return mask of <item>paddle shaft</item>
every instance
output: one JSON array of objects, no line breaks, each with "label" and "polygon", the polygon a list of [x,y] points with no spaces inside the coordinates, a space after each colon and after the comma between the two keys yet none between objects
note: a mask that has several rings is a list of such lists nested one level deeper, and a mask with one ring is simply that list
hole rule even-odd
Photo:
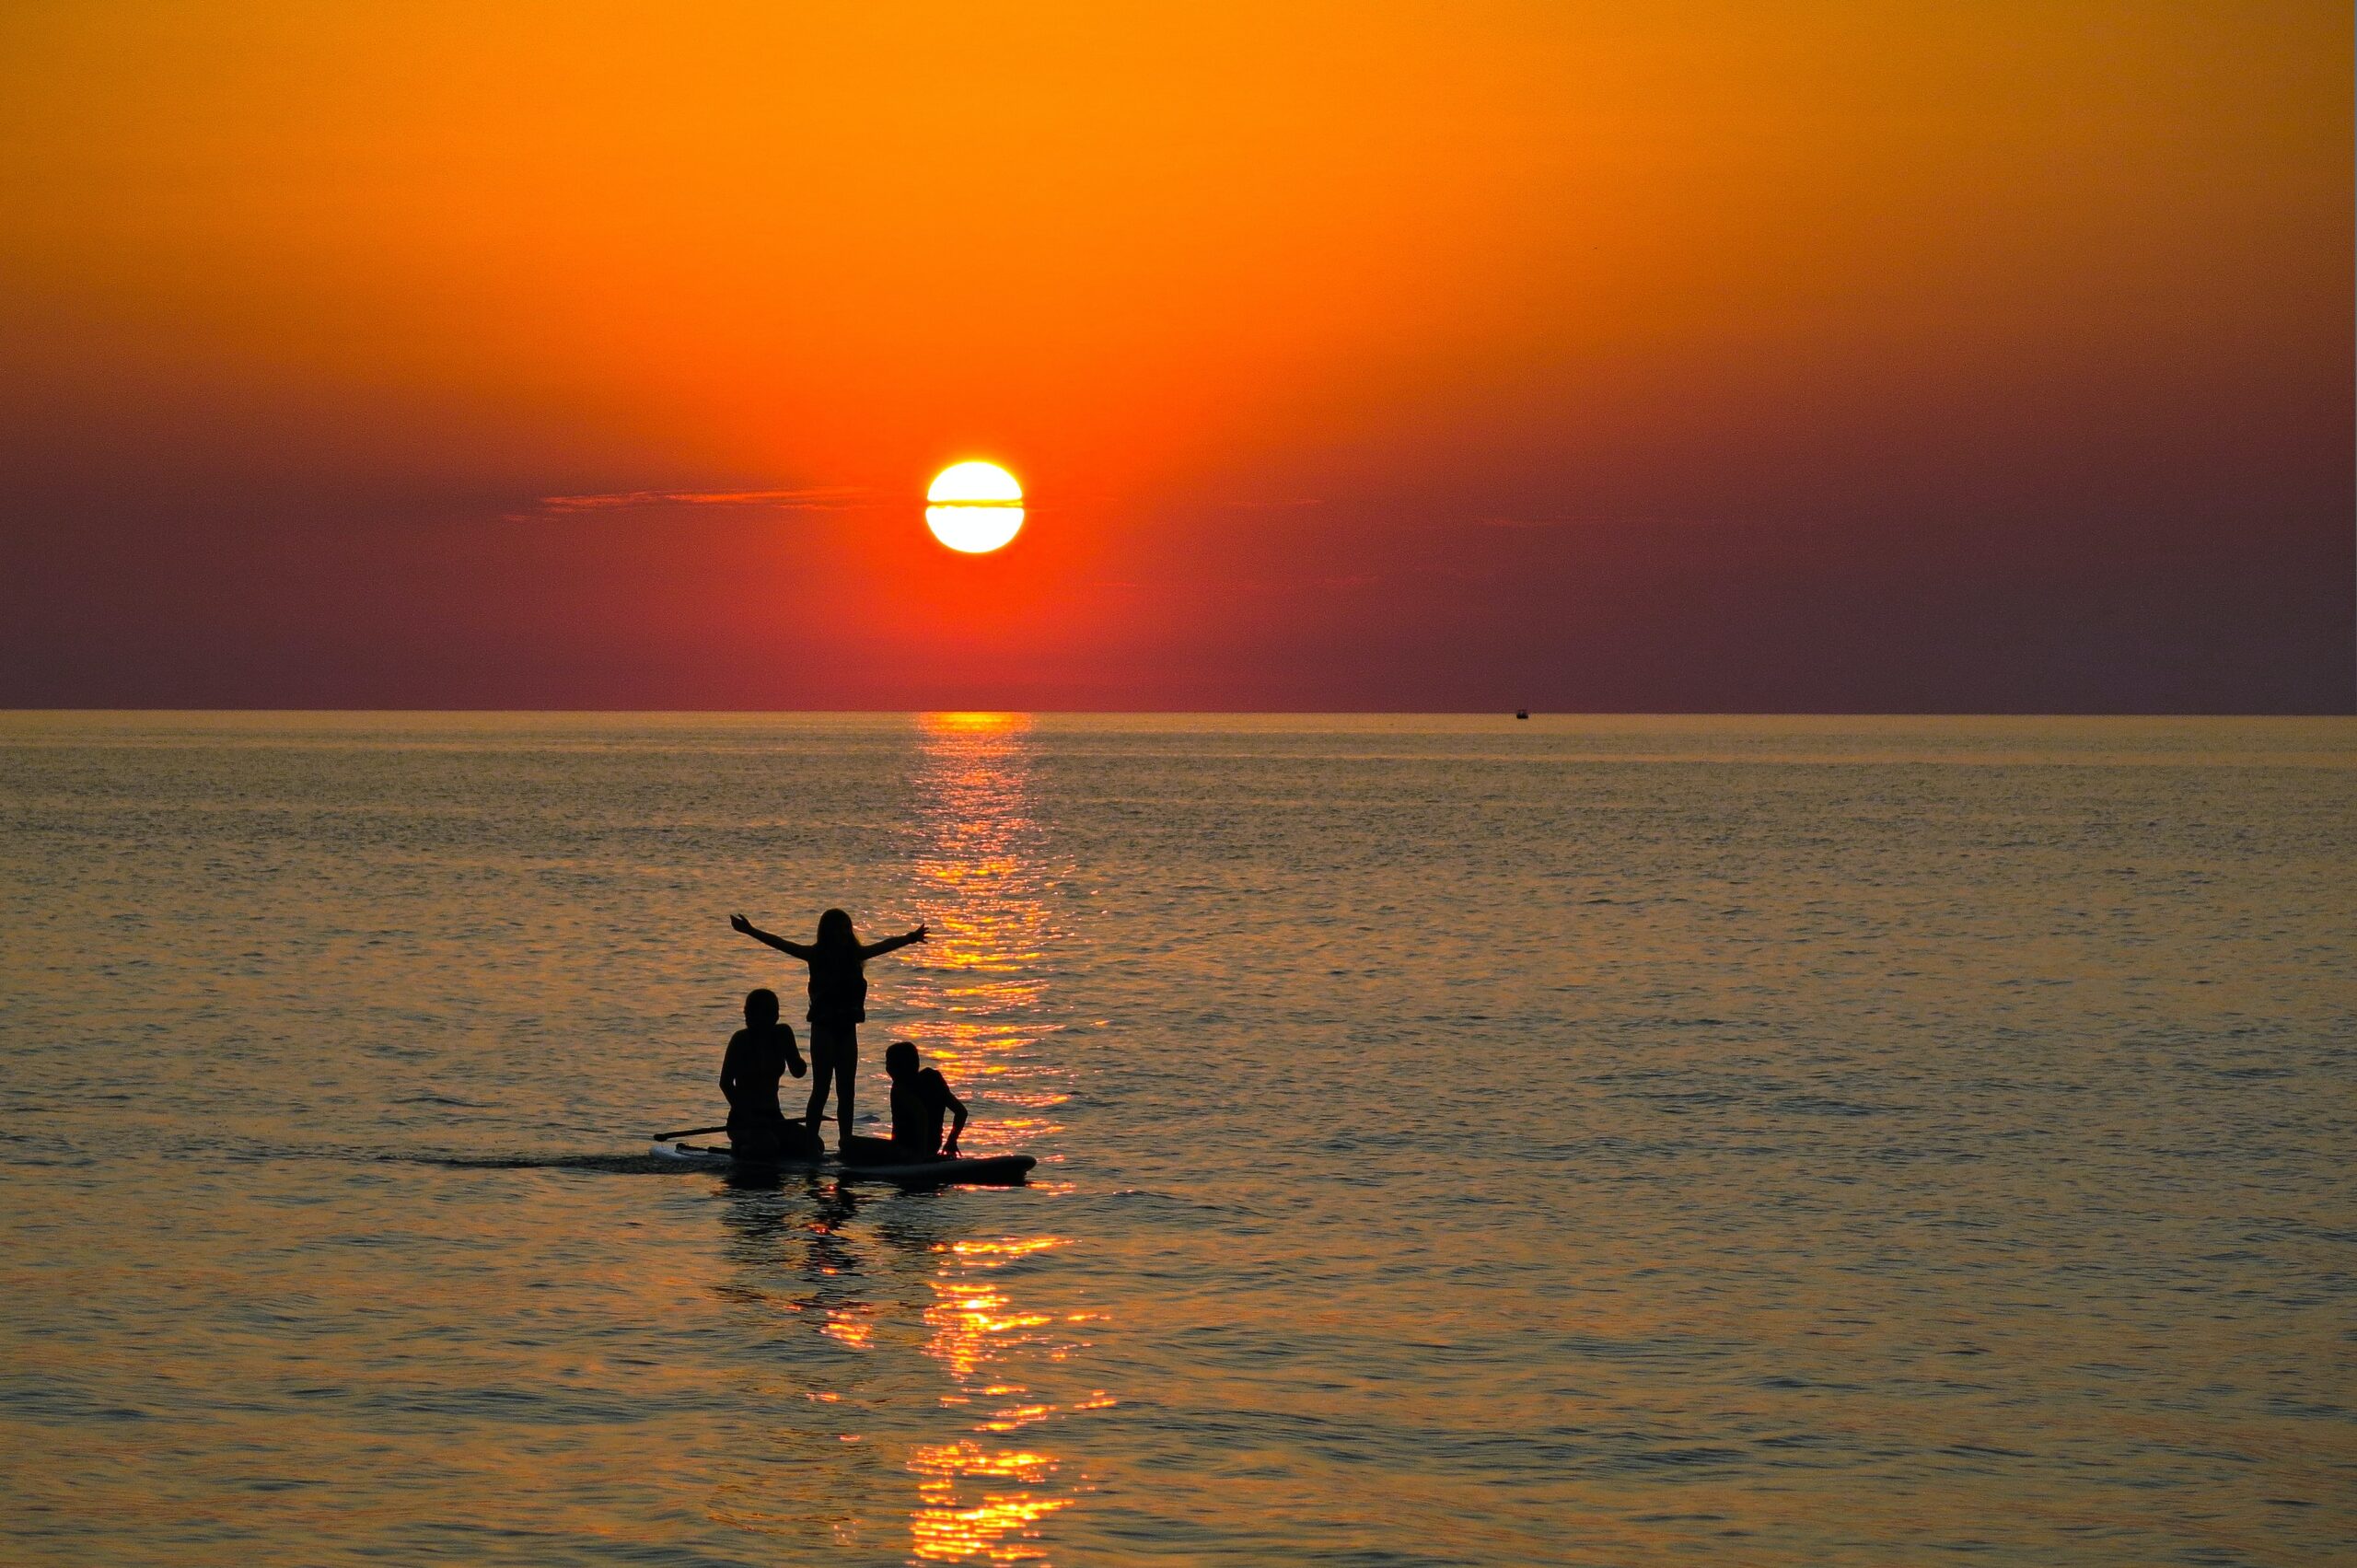
[{"label": "paddle shaft", "polygon": [[[662,1132],[652,1135],[655,1142],[662,1142],[685,1137],[726,1131],[728,1125],[725,1123],[712,1126]],[[877,1119],[871,1115],[861,1120],[872,1122]]]}]

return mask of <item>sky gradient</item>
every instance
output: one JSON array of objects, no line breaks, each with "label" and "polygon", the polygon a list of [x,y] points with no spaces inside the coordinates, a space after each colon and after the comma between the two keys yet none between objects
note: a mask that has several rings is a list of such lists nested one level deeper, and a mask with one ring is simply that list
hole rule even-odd
[{"label": "sky gradient", "polygon": [[[2345,4],[2135,4],[728,5],[145,4],[22,0],[0,12],[0,706],[118,706],[2348,712],[2352,704],[2351,36]],[[956,556],[923,528],[926,481],[964,457],[1004,463],[1026,485],[1026,530],[998,555]]]}]

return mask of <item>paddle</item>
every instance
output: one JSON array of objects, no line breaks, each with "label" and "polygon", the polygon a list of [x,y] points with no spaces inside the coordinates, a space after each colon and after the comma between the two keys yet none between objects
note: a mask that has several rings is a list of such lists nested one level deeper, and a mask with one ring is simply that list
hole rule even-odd
[{"label": "paddle", "polygon": [[726,1131],[727,1126],[724,1124],[671,1132],[660,1132],[654,1135],[654,1142],[665,1142],[684,1137]]}]

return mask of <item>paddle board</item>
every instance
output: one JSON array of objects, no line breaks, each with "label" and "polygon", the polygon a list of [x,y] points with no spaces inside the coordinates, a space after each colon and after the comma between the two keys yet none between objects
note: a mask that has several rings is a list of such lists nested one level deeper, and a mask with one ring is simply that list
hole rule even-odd
[{"label": "paddle board", "polygon": [[901,1164],[845,1164],[828,1156],[814,1161],[789,1159],[766,1162],[739,1162],[728,1149],[677,1142],[657,1142],[651,1146],[649,1155],[657,1159],[713,1168],[730,1168],[741,1163],[768,1168],[825,1170],[841,1179],[877,1179],[910,1184],[1019,1184],[1037,1163],[1033,1156],[1020,1155],[916,1161]]}]

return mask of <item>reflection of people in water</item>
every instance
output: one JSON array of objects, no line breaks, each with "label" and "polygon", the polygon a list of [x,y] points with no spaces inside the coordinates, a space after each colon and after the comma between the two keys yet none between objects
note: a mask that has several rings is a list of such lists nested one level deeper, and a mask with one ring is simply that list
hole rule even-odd
[{"label": "reflection of people in water", "polygon": [[840,1136],[846,1144],[852,1135],[857,1058],[856,1025],[866,1018],[864,1006],[867,987],[863,967],[868,959],[928,938],[923,925],[903,935],[863,946],[847,913],[840,909],[829,909],[820,916],[813,944],[798,944],[757,928],[740,913],[731,917],[730,927],[808,964],[809,1025],[814,1083],[804,1120],[810,1133],[816,1137],[831,1085],[835,1092]]},{"label": "reflection of people in water", "polygon": [[[950,1089],[939,1070],[921,1067],[915,1044],[902,1040],[887,1048],[884,1065],[891,1081],[892,1135],[889,1141],[862,1137],[844,1144],[846,1156],[868,1163],[914,1159],[943,1159],[958,1157],[958,1140],[968,1121],[967,1107]],[[945,1145],[943,1136],[944,1114],[955,1117]]]},{"label": "reflection of people in water", "polygon": [[727,1129],[733,1151],[740,1159],[758,1160],[812,1157],[818,1151],[816,1135],[804,1127],[786,1123],[778,1098],[779,1081],[785,1071],[799,1078],[807,1071],[790,1028],[780,1022],[780,1002],[775,993],[765,988],[749,992],[744,1005],[746,1027],[731,1036],[718,1079],[730,1106]]}]

